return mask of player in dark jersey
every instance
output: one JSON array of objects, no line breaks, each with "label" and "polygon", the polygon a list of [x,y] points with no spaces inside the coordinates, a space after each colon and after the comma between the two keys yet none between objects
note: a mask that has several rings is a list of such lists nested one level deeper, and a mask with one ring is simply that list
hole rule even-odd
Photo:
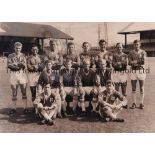
[{"label": "player in dark jersey", "polygon": [[97,116],[97,111],[98,101],[98,97],[101,92],[105,90],[105,87],[102,87],[100,81],[101,83],[100,76],[98,75],[95,76],[94,86],[90,93],[91,96],[92,94],[92,102],[91,100],[92,108],[93,108],[91,114],[94,118],[95,117]]},{"label": "player in dark jersey", "polygon": [[32,103],[35,100],[36,96],[36,88],[40,74],[43,70],[45,66],[43,60],[43,59],[38,53],[38,49],[37,45],[33,45],[31,51],[31,55],[27,58],[27,62],[28,78],[29,84],[31,92],[32,99]]},{"label": "player in dark jersey", "polygon": [[99,93],[101,93],[104,89],[105,91],[105,88],[107,80],[111,80],[112,79],[111,76],[111,69],[107,68],[106,65],[107,64],[105,59],[100,59],[99,62],[99,67],[96,72],[95,81],[94,85],[95,83],[95,85],[92,91],[91,90],[92,97],[93,95],[92,104],[93,109],[92,111],[92,115],[95,116],[96,116],[96,111],[98,104],[98,97]]},{"label": "player in dark jersey", "polygon": [[127,73],[126,73],[128,62],[128,58],[127,54],[123,53],[123,45],[121,43],[117,43],[116,46],[116,51],[114,55],[113,56],[113,64],[112,62],[113,68],[113,80],[115,84],[115,88],[118,92],[119,91],[119,87],[121,87],[122,93],[122,95],[126,97],[127,96],[126,92],[127,84]]},{"label": "player in dark jersey", "polygon": [[136,98],[136,88],[137,80],[139,81],[140,89],[140,103],[139,108],[142,109],[144,108],[144,85],[146,77],[145,69],[146,61],[146,52],[140,48],[141,44],[139,40],[135,40],[133,43],[134,47],[134,50],[129,53],[128,57],[129,63],[128,63],[131,68],[130,76],[132,87],[132,91],[133,101],[131,109],[132,107],[133,109],[137,107]]},{"label": "player in dark jersey", "polygon": [[82,47],[83,51],[84,52],[80,53],[80,66],[83,67],[83,61],[84,63],[85,59],[89,59],[91,64],[90,67],[96,69],[95,59],[96,60],[95,58],[96,54],[90,50],[91,46],[90,48],[90,43],[86,42],[83,42]]},{"label": "player in dark jersey", "polygon": [[95,73],[90,67],[90,60],[89,59],[85,59],[84,62],[83,68],[80,69],[78,75],[80,77],[82,84],[83,87],[92,87],[94,85],[94,81]]},{"label": "player in dark jersey", "polygon": [[57,102],[59,106],[58,112],[58,116],[61,117],[61,105],[62,107],[61,99],[59,91],[60,83],[59,84],[60,79],[59,79],[60,77],[59,70],[52,70],[52,64],[50,60],[46,62],[46,66],[42,73],[40,74],[38,82],[38,90],[39,94],[43,92],[43,89],[44,85],[49,84],[51,85],[52,91],[56,96]]},{"label": "player in dark jersey", "polygon": [[105,59],[107,62],[107,66],[108,68],[112,68],[112,64],[113,54],[112,52],[107,51],[107,42],[103,39],[102,38],[99,42],[99,45],[100,49],[98,55],[98,59]]},{"label": "player in dark jersey", "polygon": [[72,62],[72,67],[77,69],[79,67],[80,63],[80,59],[78,54],[76,53],[75,48],[75,44],[73,42],[69,42],[67,45],[67,54],[66,52],[63,56],[63,64],[64,64],[69,60],[73,61]]},{"label": "player in dark jersey", "polygon": [[[126,105],[126,98],[123,96],[118,92],[114,89],[113,85],[111,80],[108,80],[106,84],[106,88],[103,92],[99,94],[98,101],[99,107],[99,111],[101,118],[107,121],[113,121],[120,122],[124,122],[124,119],[120,118],[117,117],[118,113],[122,110],[122,107]],[[118,98],[121,102],[118,105],[117,102]]]},{"label": "player in dark jersey", "polygon": [[107,80],[111,80],[112,78],[112,69],[105,66],[107,66],[107,63],[105,59],[101,59],[97,62],[99,63],[99,67],[96,71],[96,74],[100,76],[100,82],[101,86],[105,87],[106,86],[106,82]]},{"label": "player in dark jersey", "polygon": [[62,68],[61,72],[60,81],[61,87],[60,91],[61,91],[60,93],[63,104],[64,105],[62,110],[63,116],[65,114],[67,105],[66,102],[66,101],[70,103],[68,104],[71,105],[71,101],[67,101],[69,100],[68,98],[70,97],[73,102],[72,103],[72,109],[75,114],[76,112],[76,111],[78,104],[78,99],[80,94],[77,87],[77,80],[76,78],[77,74],[77,70],[74,68],[72,68],[72,62],[69,58],[69,61],[68,59],[66,63],[65,61],[65,66],[66,67]]},{"label": "player in dark jersey", "polygon": [[[86,113],[86,106],[90,107],[90,104],[92,99],[90,95],[90,93],[94,85],[95,72],[90,68],[90,61],[89,59],[85,59],[84,61],[83,68],[80,69],[78,75],[80,83],[82,86],[80,90],[82,91],[80,92],[84,92],[84,95],[81,96],[86,97],[81,100],[86,101],[88,102],[83,102],[81,106],[82,110],[82,115],[84,116]],[[87,104],[89,105],[86,105]]]},{"label": "player in dark jersey", "polygon": [[57,99],[56,95],[52,92],[51,87],[51,85],[49,84],[45,84],[44,89],[43,87],[44,91],[42,93],[37,96],[34,102],[35,107],[36,107],[40,117],[42,119],[40,123],[43,124],[54,125],[54,121],[57,115],[59,107],[57,100]]},{"label": "player in dark jersey", "polygon": [[52,65],[51,61],[47,61],[46,63],[46,67],[45,68],[39,77],[38,83],[38,87],[41,92],[43,87],[45,84],[50,84],[52,89],[60,87],[59,86],[59,71],[55,70],[52,70]]},{"label": "player in dark jersey", "polygon": [[58,46],[56,40],[50,40],[49,45],[50,43],[50,49],[45,51],[46,52],[44,56],[44,62],[49,61],[47,60],[51,61],[53,70],[59,70],[62,65],[63,61],[62,59],[62,55],[60,51],[58,50]]}]

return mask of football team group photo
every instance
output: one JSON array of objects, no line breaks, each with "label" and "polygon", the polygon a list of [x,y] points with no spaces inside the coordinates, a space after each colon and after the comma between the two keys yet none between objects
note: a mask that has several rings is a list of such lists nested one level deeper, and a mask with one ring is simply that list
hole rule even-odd
[{"label": "football team group photo", "polygon": [[[0,49],[1,53],[0,68],[1,75],[0,86],[1,97],[0,116],[0,120],[2,124],[0,131],[3,132],[151,132],[155,131],[153,109],[153,94],[155,90],[153,77],[155,73],[153,69],[155,52],[154,40],[155,32],[153,29],[149,30],[141,23],[122,23],[122,28],[120,23],[81,23],[84,27],[89,26],[84,35],[84,31],[76,28],[80,23],[69,23],[67,28],[63,30],[63,23],[55,23],[55,28],[53,23],[40,24],[36,23],[1,23],[1,28],[6,32],[0,32]],[[96,29],[96,33],[87,35],[88,31],[91,33],[91,27]],[[149,23],[153,25],[155,30],[155,23]],[[112,31],[112,24],[115,28]],[[93,41],[91,43],[91,36]]]}]

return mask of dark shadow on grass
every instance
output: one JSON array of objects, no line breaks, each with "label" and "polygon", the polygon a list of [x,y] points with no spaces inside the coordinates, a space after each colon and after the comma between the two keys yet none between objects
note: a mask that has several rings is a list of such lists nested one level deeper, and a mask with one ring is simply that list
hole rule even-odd
[{"label": "dark shadow on grass", "polygon": [[7,108],[2,108],[4,109],[0,109],[0,114],[5,116],[3,117],[1,117],[0,120],[6,120],[12,123],[20,124],[24,124],[37,123],[38,121],[38,119],[35,114],[31,112],[27,114],[24,114],[23,109],[24,108],[17,108],[17,113],[13,115],[9,115],[9,110],[11,109]]},{"label": "dark shadow on grass", "polygon": [[79,117],[73,116],[68,119],[72,121],[83,122],[88,122],[92,123],[97,122],[105,122],[106,123],[103,119],[99,118],[94,118],[86,116],[88,117]]}]

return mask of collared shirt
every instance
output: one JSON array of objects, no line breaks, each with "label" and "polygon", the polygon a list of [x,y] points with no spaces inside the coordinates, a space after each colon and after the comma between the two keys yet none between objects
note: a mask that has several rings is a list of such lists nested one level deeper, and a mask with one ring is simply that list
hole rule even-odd
[{"label": "collared shirt", "polygon": [[[121,54],[117,53],[116,52],[113,56],[113,59],[112,64],[115,71],[122,71],[126,70],[128,61],[128,57],[127,54],[126,54],[122,52]],[[120,64],[118,64],[119,61]]]},{"label": "collared shirt", "polygon": [[80,63],[82,67],[83,65],[84,60],[88,59],[89,61],[90,59],[91,64],[91,68],[94,64],[95,66],[97,61],[98,61],[97,52],[93,51],[87,51],[89,52],[84,52],[80,53]]},{"label": "collared shirt", "polygon": [[39,95],[37,97],[35,101],[35,102],[40,103],[45,107],[51,107],[54,102],[55,102],[56,98],[55,94],[51,93],[48,97],[44,92]]},{"label": "collared shirt", "polygon": [[[146,66],[145,65],[146,52],[145,51],[140,49],[138,52],[134,50],[129,53],[128,57],[129,63],[128,63],[132,68],[134,70],[140,69],[144,67],[142,66]],[[137,61],[137,63],[133,63],[132,61]]]},{"label": "collared shirt", "polygon": [[35,71],[42,71],[44,69],[45,65],[43,59],[43,57],[39,55],[33,56],[35,55],[30,55],[27,60],[27,67],[28,71],[32,72]]},{"label": "collared shirt", "polygon": [[49,51],[51,50],[47,51],[45,55],[44,54],[44,59],[45,63],[47,60],[51,61],[52,65],[53,64],[61,63],[62,60],[61,59],[62,56],[61,55],[58,51]]},{"label": "collared shirt", "polygon": [[11,53],[13,54],[9,54],[7,63],[8,69],[9,67],[11,71],[11,67],[13,69],[14,66],[18,66],[20,63],[24,65],[25,69],[26,67],[26,58],[24,54],[22,53],[21,52],[18,56],[16,53]]},{"label": "collared shirt", "polygon": [[113,53],[108,51],[103,51],[105,52],[99,51],[98,54],[98,59],[105,59],[107,63],[107,67],[111,68],[113,57]]},{"label": "collared shirt", "polygon": [[124,98],[118,91],[114,90],[110,93],[109,94],[107,90],[105,90],[99,95],[102,100],[110,104],[114,104],[117,99],[120,99],[118,100],[123,101],[124,99]]},{"label": "collared shirt", "polygon": [[64,63],[69,60],[73,61],[71,62],[76,62],[77,64],[81,61],[78,60],[80,60],[78,54],[74,53],[70,54],[64,54],[63,57],[63,63]]},{"label": "collared shirt", "polygon": [[96,71],[96,75],[97,73],[100,77],[100,82],[101,86],[106,86],[106,82],[107,80],[111,80],[111,69],[108,69],[108,68],[104,70],[99,69]]},{"label": "collared shirt", "polygon": [[43,87],[44,85],[49,84],[52,86],[50,87],[54,87],[54,88],[59,86],[59,76],[60,78],[59,74],[60,76],[59,71],[55,70],[52,70],[51,73],[48,73],[45,69],[41,74],[39,78],[38,83],[39,84]]}]

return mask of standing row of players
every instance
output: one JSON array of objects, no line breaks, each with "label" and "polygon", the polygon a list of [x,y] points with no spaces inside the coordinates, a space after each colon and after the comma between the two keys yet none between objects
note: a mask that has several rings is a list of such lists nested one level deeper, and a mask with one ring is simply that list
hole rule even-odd
[{"label": "standing row of players", "polygon": [[[90,50],[90,45],[87,41],[82,44],[83,52],[78,55],[75,51],[75,46],[73,42],[69,42],[67,45],[67,52],[63,55],[57,51],[57,42],[52,40],[50,43],[50,49],[45,55],[38,55],[38,47],[35,45],[32,46],[31,54],[27,59],[22,52],[22,43],[18,42],[14,43],[14,48],[15,52],[9,55],[8,60],[8,67],[10,70],[10,79],[12,94],[12,101],[10,114],[15,114],[16,112],[17,92],[19,85],[21,89],[24,106],[24,111],[25,113],[29,112],[27,105],[27,96],[26,92],[27,82],[29,82],[32,98],[32,100],[35,110],[42,119],[42,123],[52,124],[56,116],[63,117],[67,117],[68,107],[72,108],[72,113],[82,116],[88,115],[88,110],[94,117],[99,113],[103,119],[109,118],[114,121],[125,121],[117,117],[117,113],[124,107],[127,107],[126,91],[127,85],[127,74],[130,70],[129,76],[131,80],[133,101],[132,106],[133,109],[137,107],[136,98],[136,84],[139,80],[141,98],[139,106],[142,110],[144,107],[144,83],[146,76],[145,70],[144,70],[146,62],[146,52],[140,49],[140,43],[137,39],[133,42],[134,48],[127,56],[123,51],[123,47],[121,43],[116,43],[116,52],[108,52],[106,46],[107,44],[105,40],[100,40],[99,43],[100,51],[94,52]],[[119,90],[121,86],[122,93],[120,95]]]}]

